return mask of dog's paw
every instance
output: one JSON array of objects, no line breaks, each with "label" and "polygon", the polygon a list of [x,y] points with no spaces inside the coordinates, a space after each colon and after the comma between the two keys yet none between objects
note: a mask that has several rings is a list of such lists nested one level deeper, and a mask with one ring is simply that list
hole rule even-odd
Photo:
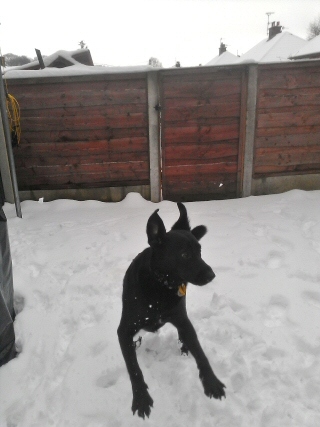
[{"label": "dog's paw", "polygon": [[183,341],[179,339],[179,342],[182,344],[180,348],[181,354],[181,355],[188,356],[189,352],[189,350],[187,346],[186,347],[185,343],[181,342]]},{"label": "dog's paw", "polygon": [[132,404],[132,409],[133,415],[137,412],[139,417],[145,419],[145,416],[149,417],[151,412],[151,407],[153,407],[153,400],[146,389],[140,389],[134,393]]},{"label": "dog's paw", "polygon": [[210,398],[220,399],[220,401],[222,397],[226,397],[225,390],[223,389],[226,388],[226,387],[214,374],[210,374],[212,375],[200,376],[203,385],[205,394]]}]

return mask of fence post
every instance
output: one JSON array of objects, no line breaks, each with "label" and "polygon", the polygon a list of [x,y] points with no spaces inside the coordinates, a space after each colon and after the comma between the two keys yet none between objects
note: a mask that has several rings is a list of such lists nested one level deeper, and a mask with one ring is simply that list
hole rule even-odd
[{"label": "fence post", "polygon": [[150,171],[150,186],[151,202],[157,202],[161,201],[161,182],[160,175],[161,177],[160,160],[160,140],[159,117],[159,111],[155,108],[159,105],[158,86],[158,75],[157,71],[151,71],[147,73],[148,95],[148,112],[149,134]]},{"label": "fence post", "polygon": [[243,180],[242,197],[247,197],[251,195],[252,181],[253,170],[254,150],[256,115],[257,93],[258,68],[257,64],[249,65],[248,81],[247,100],[247,107],[246,130],[244,153],[244,163]]},{"label": "fence post", "polygon": [[[0,110],[0,169],[2,181],[3,185],[5,200],[10,203],[14,203],[14,199],[13,186],[10,173],[10,167],[7,154],[6,147],[5,137],[2,124],[2,116]],[[1,202],[0,205],[1,207]]]}]

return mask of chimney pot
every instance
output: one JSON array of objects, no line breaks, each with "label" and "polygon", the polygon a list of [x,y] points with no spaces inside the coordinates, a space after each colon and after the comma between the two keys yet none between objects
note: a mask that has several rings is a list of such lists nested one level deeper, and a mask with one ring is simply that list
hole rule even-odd
[{"label": "chimney pot", "polygon": [[282,32],[282,26],[280,25],[280,21],[277,21],[277,25],[275,25],[275,22],[272,22],[272,24],[270,28],[269,29],[269,36],[268,40],[270,40],[276,35]]}]

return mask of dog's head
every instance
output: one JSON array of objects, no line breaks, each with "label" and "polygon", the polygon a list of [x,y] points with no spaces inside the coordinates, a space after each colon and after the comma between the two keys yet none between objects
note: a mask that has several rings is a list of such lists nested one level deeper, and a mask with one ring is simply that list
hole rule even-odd
[{"label": "dog's head", "polygon": [[156,272],[169,278],[172,283],[180,284],[189,282],[195,285],[201,286],[210,282],[215,276],[210,266],[205,263],[201,257],[201,246],[198,241],[206,234],[207,230],[205,226],[201,225],[191,229],[188,218],[186,208],[182,203],[178,203],[180,214],[178,221],[174,224],[169,232],[166,231],[163,221],[159,216],[157,209],[150,217],[147,224],[147,233],[149,245],[152,249],[151,265],[151,269]]}]

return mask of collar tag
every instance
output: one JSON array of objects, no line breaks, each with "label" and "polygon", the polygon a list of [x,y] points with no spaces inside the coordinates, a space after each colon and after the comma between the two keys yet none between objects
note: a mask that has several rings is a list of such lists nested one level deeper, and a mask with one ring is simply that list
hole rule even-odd
[{"label": "collar tag", "polygon": [[183,284],[179,286],[177,294],[180,297],[185,296],[186,294],[187,287],[186,284]]}]

